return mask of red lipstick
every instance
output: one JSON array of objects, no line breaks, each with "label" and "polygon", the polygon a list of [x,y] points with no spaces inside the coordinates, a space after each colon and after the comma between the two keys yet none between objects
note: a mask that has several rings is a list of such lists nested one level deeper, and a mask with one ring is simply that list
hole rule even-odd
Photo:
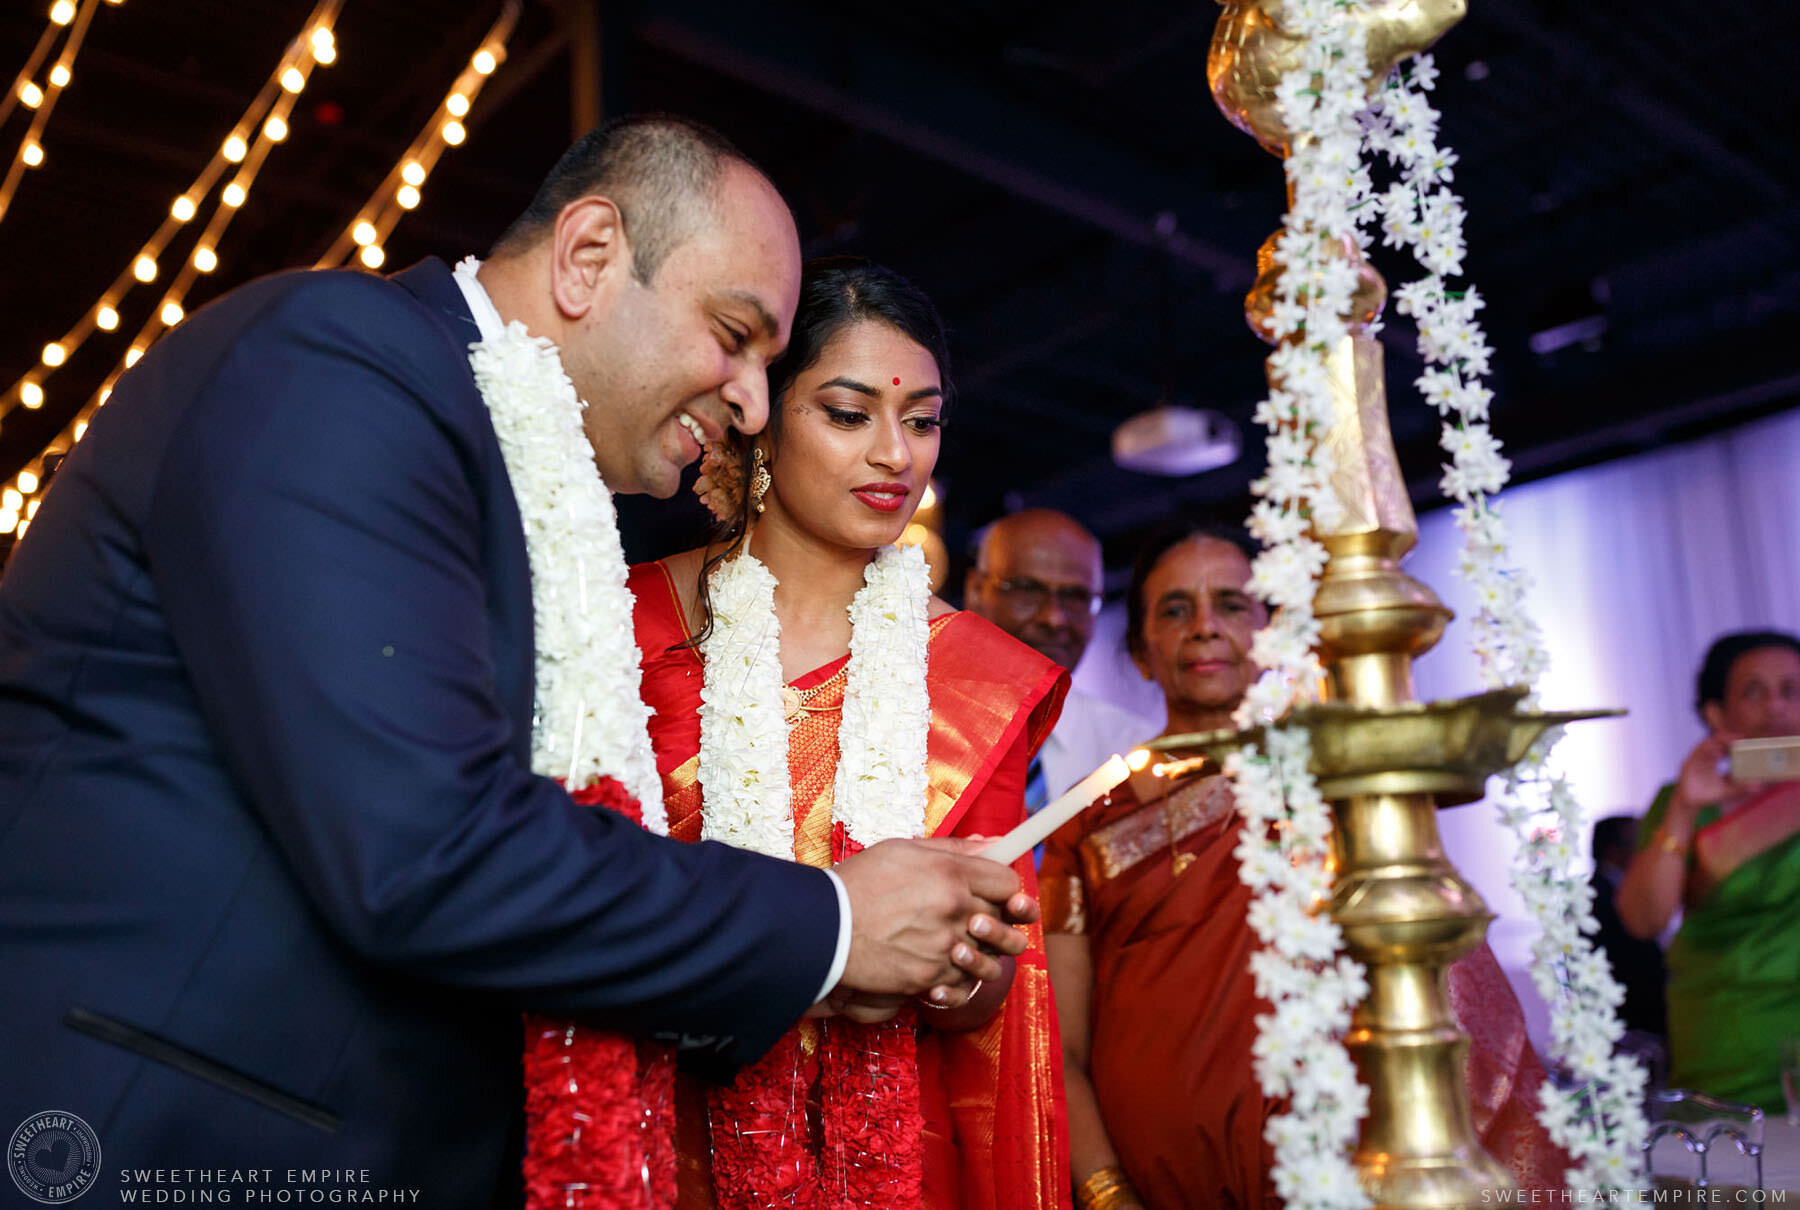
[{"label": "red lipstick", "polygon": [[864,504],[878,511],[890,513],[900,510],[904,505],[910,490],[904,483],[874,483],[862,485],[851,490],[851,494]]}]

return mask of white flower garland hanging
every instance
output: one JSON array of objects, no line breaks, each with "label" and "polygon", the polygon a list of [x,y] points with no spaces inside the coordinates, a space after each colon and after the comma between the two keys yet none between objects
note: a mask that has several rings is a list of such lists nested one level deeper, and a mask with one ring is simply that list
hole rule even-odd
[{"label": "white flower garland hanging", "polygon": [[[554,342],[532,336],[516,321],[469,347],[474,378],[492,419],[523,525],[531,574],[535,654],[531,763],[534,773],[561,780],[569,791],[581,790],[604,776],[615,776],[641,805],[644,828],[660,835],[667,831],[659,777],[648,733],[649,708],[641,700],[640,654],[634,640],[633,601],[612,498],[594,463],[581,415],[585,406],[566,374]],[[472,257],[457,266],[456,276],[480,289]]]},{"label": "white flower garland hanging", "polygon": [[[840,756],[834,787],[833,817],[865,848],[885,839],[923,836],[928,788],[927,745],[931,715],[927,680],[930,586],[921,550],[910,547],[883,547],[871,561],[848,611],[853,629],[838,736]],[[775,576],[747,551],[714,570],[709,581],[713,628],[700,647],[704,663],[698,774],[706,803],[702,837],[790,860],[794,855],[787,729],[783,704],[779,623],[774,610]]]},{"label": "white flower garland hanging", "polygon": [[[1379,196],[1384,243],[1408,248],[1428,274],[1396,292],[1397,308],[1418,321],[1420,353],[1428,366],[1415,383],[1445,418],[1440,444],[1452,456],[1441,483],[1465,539],[1457,573],[1475,588],[1478,604],[1471,640],[1488,687],[1535,683],[1549,663],[1540,632],[1525,608],[1530,581],[1512,559],[1499,503],[1489,498],[1505,486],[1511,469],[1487,423],[1492,393],[1483,383],[1492,354],[1475,314],[1484,305],[1473,285],[1452,292],[1443,279],[1462,275],[1464,205],[1450,185],[1457,156],[1437,142],[1439,116],[1427,96],[1438,76],[1431,56],[1418,56],[1408,72],[1395,72],[1379,93],[1368,116],[1368,141],[1394,164],[1401,178]],[[1510,879],[1542,930],[1533,948],[1532,977],[1552,1011],[1552,1057],[1582,1083],[1566,1091],[1546,1081],[1539,1120],[1578,1164],[1564,1176],[1569,1186],[1586,1189],[1644,1185],[1643,1144],[1649,1128],[1641,1107],[1646,1074],[1633,1058],[1612,1054],[1623,1027],[1616,1012],[1624,994],[1591,939],[1596,930],[1590,885],[1576,874],[1577,853],[1569,838],[1582,834],[1584,818],[1562,775],[1551,770],[1547,760],[1561,729],[1548,733],[1507,777],[1499,814],[1518,842]]]},{"label": "white flower garland hanging", "polygon": [[1360,239],[1355,215],[1371,188],[1360,158],[1358,115],[1365,103],[1367,68],[1361,29],[1339,2],[1290,4],[1287,25],[1307,42],[1303,68],[1283,78],[1277,93],[1293,146],[1285,163],[1292,201],[1274,252],[1282,270],[1272,308],[1272,335],[1283,342],[1268,359],[1272,388],[1255,415],[1268,430],[1268,470],[1251,487],[1257,498],[1248,526],[1265,547],[1254,562],[1250,589],[1277,609],[1270,623],[1253,641],[1252,656],[1265,670],[1235,716],[1240,726],[1270,723],[1262,753],[1247,747],[1227,760],[1245,827],[1237,851],[1241,879],[1255,891],[1248,920],[1263,946],[1250,961],[1258,995],[1272,1005],[1258,1020],[1253,1064],[1264,1093],[1290,1103],[1267,1123],[1276,1192],[1292,1210],[1358,1210],[1369,1203],[1349,1156],[1369,1100],[1342,1042],[1352,1008],[1368,993],[1364,970],[1343,952],[1342,932],[1324,911],[1332,886],[1328,846],[1333,821],[1309,769],[1310,741],[1304,730],[1273,725],[1308,694],[1322,672],[1315,650],[1321,632],[1311,606],[1328,554],[1309,529],[1333,525],[1342,510],[1329,484],[1335,465],[1321,439],[1333,420],[1326,356],[1346,334],[1357,274],[1340,253],[1344,239]]}]

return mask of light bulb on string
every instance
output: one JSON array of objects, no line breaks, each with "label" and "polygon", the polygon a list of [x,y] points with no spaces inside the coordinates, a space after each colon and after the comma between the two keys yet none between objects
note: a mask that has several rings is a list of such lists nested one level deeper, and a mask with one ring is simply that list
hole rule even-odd
[{"label": "light bulb on string", "polygon": [[106,331],[112,331],[116,329],[119,323],[119,315],[115,308],[103,303],[96,311],[95,322],[100,329]]},{"label": "light bulb on string", "polygon": [[20,399],[23,406],[34,410],[42,406],[45,397],[41,386],[36,382],[27,380],[20,388]]},{"label": "light bulb on string", "polygon": [[352,239],[359,246],[366,247],[373,244],[378,237],[378,232],[372,223],[364,220],[356,223],[352,230]]},{"label": "light bulb on string", "polygon": [[466,116],[470,108],[469,98],[461,92],[452,92],[446,100],[445,106],[449,113],[458,118]]},{"label": "light bulb on string", "polygon": [[65,63],[58,63],[52,69],[49,75],[49,81],[51,85],[59,89],[66,87],[71,79],[71,71]]},{"label": "light bulb on string", "polygon": [[403,209],[410,210],[417,207],[420,201],[420,194],[417,188],[408,184],[403,184],[396,192],[396,202]]},{"label": "light bulb on string", "polygon": [[97,404],[104,405],[111,396],[113,388],[110,386],[105,386],[100,390],[97,400]]},{"label": "light bulb on string", "polygon": [[143,355],[145,350],[142,346],[133,345],[127,352],[124,358],[124,365],[128,368],[134,366]]},{"label": "light bulb on string", "polygon": [[485,76],[490,74],[495,70],[497,63],[495,56],[488,50],[482,49],[475,54],[472,59],[472,65],[477,73]]},{"label": "light bulb on string", "polygon": [[39,508],[41,504],[41,498],[34,498],[27,502],[26,513],[26,519],[35,519]]},{"label": "light bulb on string", "polygon": [[306,80],[302,72],[296,67],[289,66],[281,75],[280,82],[282,87],[289,93],[299,93],[303,90]]},{"label": "light bulb on string", "polygon": [[193,218],[197,209],[193,200],[185,194],[176,198],[171,206],[171,214],[177,221],[185,223]]},{"label": "light bulb on string", "polygon": [[371,244],[362,248],[360,255],[361,262],[369,269],[379,269],[385,261],[385,253],[379,244]]},{"label": "light bulb on string", "polygon": [[75,4],[71,0],[56,0],[50,10],[50,19],[55,25],[64,26],[70,24],[76,14]]},{"label": "light bulb on string", "polygon": [[263,126],[263,134],[272,142],[281,142],[288,136],[288,126],[284,119],[277,115],[271,115]]},{"label": "light bulb on string", "polygon": [[18,475],[16,480],[18,489],[26,495],[34,494],[38,488],[40,481],[37,474],[29,470],[22,470]]},{"label": "light bulb on string", "polygon": [[160,318],[165,325],[172,327],[180,323],[184,316],[184,311],[180,304],[171,299],[162,306],[160,313]]},{"label": "light bulb on string", "polygon": [[41,165],[44,159],[44,153],[40,144],[32,140],[28,140],[24,145],[20,154],[22,159],[26,166],[35,168]]},{"label": "light bulb on string", "polygon": [[24,520],[19,520],[14,536],[18,539],[23,539],[31,522]]},{"label": "light bulb on string", "polygon": [[44,95],[41,89],[34,83],[30,81],[25,81],[20,84],[18,91],[21,103],[31,109],[36,109],[43,101]]},{"label": "light bulb on string", "polygon": [[11,509],[0,510],[0,533],[14,533],[20,522],[18,511]]},{"label": "light bulb on string", "polygon": [[73,436],[73,440],[79,442],[84,436],[88,428],[88,422],[84,421],[79,421],[74,425]]},{"label": "light bulb on string", "polygon": [[0,508],[10,511],[16,512],[24,506],[24,496],[14,488],[7,488],[0,492]]},{"label": "light bulb on string", "polygon": [[234,181],[226,186],[221,194],[221,200],[224,205],[235,208],[242,205],[246,197],[246,191],[242,185]]},{"label": "light bulb on string", "polygon": [[211,247],[203,245],[197,247],[193,255],[192,262],[196,270],[202,273],[210,273],[216,268],[218,263],[216,254]]},{"label": "light bulb on string", "polygon": [[457,146],[463,143],[466,137],[466,130],[459,121],[452,119],[446,121],[441,128],[441,136],[446,144],[453,146]]},{"label": "light bulb on string", "polygon": [[135,259],[133,266],[133,275],[139,281],[145,283],[153,281],[157,275],[158,269],[157,263],[151,256],[144,254]]},{"label": "light bulb on string", "polygon": [[46,344],[41,354],[41,359],[45,365],[53,368],[62,365],[66,359],[67,351],[60,342],[51,342]]},{"label": "light bulb on string", "polygon": [[414,187],[422,186],[426,179],[427,173],[422,164],[415,160],[410,160],[402,167],[401,174],[404,183]]},{"label": "light bulb on string", "polygon": [[245,158],[248,149],[244,138],[235,133],[227,138],[222,148],[222,153],[225,159],[233,163],[239,163]]},{"label": "light bulb on string", "polygon": [[314,30],[311,39],[311,52],[315,61],[321,65],[329,65],[336,60],[335,38],[329,27],[321,25]]}]

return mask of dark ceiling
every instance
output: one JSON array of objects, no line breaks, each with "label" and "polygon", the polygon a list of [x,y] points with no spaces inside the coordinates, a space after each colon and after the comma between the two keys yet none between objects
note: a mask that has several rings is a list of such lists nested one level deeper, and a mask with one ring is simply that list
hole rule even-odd
[{"label": "dark ceiling", "polygon": [[[1238,518],[1262,453],[1253,432],[1237,465],[1186,480],[1150,479],[1111,466],[1109,433],[1164,392],[1248,422],[1261,385],[1261,349],[1240,318],[1254,250],[1279,220],[1280,165],[1222,120],[1208,97],[1203,67],[1217,4],[1019,2],[552,4],[530,1],[461,148],[450,151],[387,246],[390,265],[483,249],[524,202],[572,132],[603,111],[672,109],[717,125],[767,167],[794,204],[808,254],[857,250],[917,279],[950,321],[961,401],[942,459],[952,547],[1012,503],[1066,507],[1100,531],[1117,566],[1146,527],[1178,510]],[[1800,401],[1800,161],[1795,156],[1800,5],[1753,0],[1657,5],[1611,0],[1470,0],[1470,14],[1438,47],[1444,127],[1470,214],[1468,267],[1490,303],[1484,317],[1497,351],[1494,422],[1521,476],[1539,476],[1723,426]],[[131,0],[101,8],[44,141],[48,153],[0,224],[7,322],[0,334],[0,383],[9,382],[111,282],[221,140],[311,9],[310,0]],[[339,232],[433,110],[500,6],[497,1],[347,0],[337,26],[338,63],[319,72],[225,241],[211,291],[278,268],[311,263]],[[0,475],[9,476],[55,434],[119,355],[140,318],[129,313],[117,334],[93,341],[49,383],[43,409],[10,413],[0,429]],[[1386,334],[1395,436],[1421,506],[1436,496],[1435,417],[1416,400],[1410,328],[1395,321]],[[695,533],[693,507],[626,502],[633,553],[660,553]],[[13,2],[0,17],[0,71],[11,78],[43,30],[46,4]],[[583,59],[597,66],[597,106],[580,102]],[[0,133],[7,154],[24,129],[16,113]],[[1174,340],[1157,339],[1164,296]]]}]

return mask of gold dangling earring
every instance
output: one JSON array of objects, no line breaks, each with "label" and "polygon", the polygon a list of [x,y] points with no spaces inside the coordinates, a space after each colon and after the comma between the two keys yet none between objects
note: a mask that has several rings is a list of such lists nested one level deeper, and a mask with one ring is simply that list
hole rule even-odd
[{"label": "gold dangling earring", "polygon": [[771,476],[766,464],[766,457],[763,448],[757,445],[754,449],[754,466],[750,486],[751,502],[755,513],[762,514],[765,508],[764,497],[771,485]]}]

